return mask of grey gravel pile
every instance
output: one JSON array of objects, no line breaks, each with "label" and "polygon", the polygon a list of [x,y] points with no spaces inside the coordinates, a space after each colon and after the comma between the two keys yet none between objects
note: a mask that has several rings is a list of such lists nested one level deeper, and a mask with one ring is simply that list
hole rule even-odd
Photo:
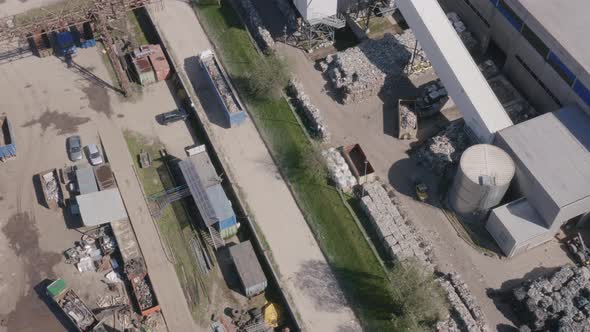
[{"label": "grey gravel pile", "polygon": [[464,23],[460,18],[457,13],[453,12],[447,13],[447,17],[451,23],[453,27],[468,50],[472,50],[476,48],[478,44],[477,41],[473,35],[466,27]]},{"label": "grey gravel pile", "polygon": [[525,315],[521,316],[526,319],[526,325],[533,331],[560,331],[583,332],[590,331],[590,269],[586,267],[573,267],[565,266],[549,278],[542,277],[530,282],[525,283],[514,290],[514,297],[521,304]]},{"label": "grey gravel pile", "polygon": [[435,136],[431,137],[427,142],[416,151],[415,156],[421,164],[432,170],[437,174],[442,174],[461,158],[460,157],[464,150],[470,146],[470,140],[464,130],[464,124],[461,120],[452,123],[446,128]]},{"label": "grey gravel pile", "polygon": [[431,259],[429,256],[431,251],[431,246],[420,237],[414,228],[402,214],[398,205],[394,203],[392,199],[395,195],[392,190],[387,191],[379,181],[362,184],[366,195],[361,198],[361,203],[364,210],[369,217],[376,231],[378,236],[390,257],[392,260],[403,260],[411,258],[416,258],[427,266],[432,267],[430,263]]},{"label": "grey gravel pile", "polygon": [[289,94],[293,99],[293,104],[303,112],[309,123],[313,132],[324,141],[328,141],[330,137],[329,132],[325,124],[320,110],[312,104],[309,98],[305,93],[301,84],[295,79],[290,79],[287,90]]},{"label": "grey gravel pile", "polygon": [[326,165],[328,169],[330,176],[334,182],[337,188],[347,192],[350,192],[354,186],[358,184],[357,180],[351,172],[349,167],[344,158],[339,150],[334,148],[330,148],[330,149],[323,151],[322,154],[326,161]]},{"label": "grey gravel pile", "polygon": [[272,36],[264,26],[263,22],[258,13],[258,12],[250,0],[240,0],[236,1],[241,8],[240,9],[244,21],[248,24],[250,32],[252,33],[254,38],[260,43],[263,50],[268,50],[273,49],[275,45]]},{"label": "grey gravel pile", "polygon": [[401,75],[403,69],[407,64],[411,56],[411,52],[406,47],[397,37],[387,33],[379,40],[366,40],[357,46],[327,57],[325,61],[320,65],[333,88],[339,92],[343,103],[348,104],[361,101],[378,94],[386,83],[386,80],[390,82]]},{"label": "grey gravel pile", "polygon": [[235,113],[241,111],[237,104],[234,98],[235,98],[231,89],[216,64],[213,56],[205,57],[206,58],[201,57],[201,61],[205,67],[214,84],[217,91],[223,100],[224,103],[230,113]]},{"label": "grey gravel pile", "polygon": [[480,332],[487,332],[488,330],[486,319],[481,309],[465,283],[461,279],[459,275],[453,273],[446,274],[439,278],[437,280],[446,293],[451,306],[451,314],[449,318],[437,324],[437,330],[446,332],[457,331]]}]

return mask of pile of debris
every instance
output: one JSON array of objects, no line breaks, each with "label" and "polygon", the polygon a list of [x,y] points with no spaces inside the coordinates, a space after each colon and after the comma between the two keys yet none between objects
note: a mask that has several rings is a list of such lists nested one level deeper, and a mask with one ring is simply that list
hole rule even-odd
[{"label": "pile of debris", "polygon": [[464,130],[464,121],[455,121],[442,131],[432,137],[422,146],[414,154],[419,163],[432,170],[438,175],[442,174],[458,161],[464,150],[471,145],[469,138]]},{"label": "pile of debris", "polygon": [[271,332],[275,330],[265,321],[262,308],[257,307],[249,310],[231,309],[231,315],[232,323],[239,328],[239,331],[248,332]]},{"label": "pile of debris", "polygon": [[151,288],[147,281],[145,277],[138,277],[133,277],[132,283],[133,283],[137,299],[137,300],[142,311],[146,309],[151,308],[156,304],[153,295]]},{"label": "pile of debris", "polygon": [[134,258],[127,260],[124,267],[125,273],[126,275],[131,276],[143,275],[147,272],[145,264],[142,258]]},{"label": "pile of debris", "polygon": [[412,129],[416,128],[417,124],[417,117],[415,113],[407,107],[401,107],[399,108],[400,116],[400,127],[408,129]]},{"label": "pile of debris", "polygon": [[461,331],[478,332],[487,332],[488,328],[484,314],[466,285],[456,273],[450,273],[442,276],[436,279],[446,293],[451,306],[450,315],[446,320],[442,321],[437,324],[437,331],[446,332],[457,332]]},{"label": "pile of debris", "polygon": [[89,329],[94,325],[96,321],[96,317],[74,292],[68,291],[63,298],[59,299],[59,304],[68,315],[70,317],[75,321],[76,325],[84,330]]},{"label": "pile of debris", "polygon": [[241,10],[240,11],[244,20],[247,24],[252,35],[259,43],[261,47],[264,51],[271,50],[274,48],[275,44],[273,38],[269,32],[264,26],[263,22],[258,13],[258,12],[250,0],[241,0],[236,2],[239,6]]},{"label": "pile of debris", "polygon": [[447,17],[451,23],[453,27],[468,50],[471,51],[476,48],[478,44],[477,41],[471,32],[467,30],[466,26],[457,13],[453,12],[447,13]]},{"label": "pile of debris", "polygon": [[430,266],[430,257],[431,249],[429,244],[419,237],[418,233],[398,208],[399,204],[394,203],[395,195],[393,189],[389,187],[387,191],[379,181],[363,184],[363,188],[366,195],[361,198],[361,205],[371,221],[383,246],[384,246],[391,259],[396,260],[403,260],[411,258],[415,258],[426,266]]},{"label": "pile of debris", "polygon": [[217,64],[214,56],[209,56],[205,57],[201,56],[201,61],[218,91],[221,98],[226,106],[229,113],[236,113],[241,111],[240,108],[236,102],[233,92]]},{"label": "pile of debris", "polygon": [[325,158],[327,167],[331,178],[335,183],[336,187],[344,191],[350,192],[354,186],[358,184],[356,177],[352,173],[348,165],[345,160],[340,151],[334,148],[331,148],[322,152],[322,156]]},{"label": "pile of debris", "polygon": [[325,61],[320,63],[322,70],[332,86],[339,93],[343,103],[348,104],[361,101],[378,94],[387,82],[391,82],[400,75],[410,59],[411,53],[399,39],[391,34],[385,34],[382,39],[374,40],[368,39],[357,46],[327,57]]},{"label": "pile of debris", "polygon": [[301,111],[305,117],[306,123],[315,135],[325,141],[329,140],[330,135],[324,123],[320,110],[311,103],[309,98],[305,93],[300,83],[295,79],[291,79],[288,84],[287,91],[290,97],[293,98],[293,103],[296,108]]},{"label": "pile of debris", "polygon": [[542,277],[530,282],[525,282],[522,286],[515,289],[513,295],[521,306],[523,317],[528,327],[534,331],[544,331],[553,330],[579,332],[587,331],[590,324],[590,269],[586,267],[575,267],[565,266],[548,278]]},{"label": "pile of debris", "polygon": [[113,263],[110,256],[115,250],[117,246],[109,226],[104,226],[89,232],[85,233],[80,241],[73,247],[67,249],[64,253],[66,259],[66,263],[71,264],[75,264],[79,272],[85,272],[106,271],[112,269]]}]

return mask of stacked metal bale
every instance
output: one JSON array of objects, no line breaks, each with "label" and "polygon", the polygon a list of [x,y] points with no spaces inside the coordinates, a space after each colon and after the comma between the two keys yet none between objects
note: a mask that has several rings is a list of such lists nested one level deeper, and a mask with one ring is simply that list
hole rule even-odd
[{"label": "stacked metal bale", "polygon": [[403,260],[411,258],[416,258],[427,266],[430,266],[430,259],[427,254],[430,250],[430,246],[417,236],[417,232],[407,221],[396,204],[392,202],[393,191],[387,192],[379,181],[363,184],[363,188],[366,195],[361,198],[362,206],[372,223],[382,243],[390,257],[395,260]]},{"label": "stacked metal bale", "polygon": [[331,178],[334,182],[337,187],[342,190],[348,192],[352,190],[352,188],[358,184],[357,179],[353,175],[350,170],[348,165],[339,150],[331,148],[322,152],[323,157],[326,159],[326,164]]},{"label": "stacked metal bale", "polygon": [[263,50],[271,50],[275,47],[274,41],[271,35],[268,31],[264,26],[264,24],[257,11],[250,0],[238,0],[237,3],[240,8],[241,13],[243,18],[246,22],[248,26],[250,31],[255,39],[259,42]]},{"label": "stacked metal bale", "polygon": [[590,326],[590,269],[586,267],[573,267],[565,266],[549,278],[541,277],[531,282],[527,282],[514,290],[514,297],[521,305],[528,327],[534,331],[542,331],[553,330],[578,332],[588,331]]},{"label": "stacked metal bale", "polygon": [[437,174],[442,174],[460,159],[461,154],[470,144],[470,140],[464,130],[464,122],[460,121],[456,121],[451,124],[445,129],[429,139],[425,144],[418,149],[415,155],[420,163],[431,169]]},{"label": "stacked metal bale", "polygon": [[290,79],[287,90],[288,94],[293,98],[293,103],[295,107],[302,111],[308,122],[311,127],[311,130],[320,138],[325,141],[329,140],[330,136],[329,132],[325,124],[320,110],[312,104],[309,98],[305,93],[301,84],[295,79]]},{"label": "stacked metal bale", "polygon": [[327,57],[325,61],[320,64],[332,87],[339,92],[343,103],[348,104],[361,101],[378,94],[386,83],[399,76],[411,57],[411,52],[396,37],[390,34],[385,34],[383,38],[376,40],[369,39],[354,47]]},{"label": "stacked metal bale", "polygon": [[487,332],[488,328],[484,314],[466,285],[456,273],[446,274],[437,279],[438,282],[446,293],[451,306],[451,310],[449,318],[437,324],[437,330],[446,332],[457,331],[480,332]]},{"label": "stacked metal bale", "polygon": [[466,26],[457,13],[453,12],[448,12],[447,16],[453,27],[468,50],[473,50],[478,45],[477,41],[471,32],[467,30]]}]

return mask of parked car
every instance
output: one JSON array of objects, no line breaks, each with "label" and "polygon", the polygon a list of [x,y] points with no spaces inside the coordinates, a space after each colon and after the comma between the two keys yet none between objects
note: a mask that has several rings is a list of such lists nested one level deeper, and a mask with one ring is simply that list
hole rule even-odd
[{"label": "parked car", "polygon": [[81,140],[80,136],[76,135],[72,136],[71,136],[66,139],[66,143],[68,156],[71,161],[75,161],[80,160],[83,158],[82,151],[82,147]]},{"label": "parked car", "polygon": [[188,118],[188,114],[184,109],[180,108],[173,111],[168,112],[160,114],[158,117],[158,122],[163,125],[168,125],[169,123],[173,123],[179,121],[184,121]]},{"label": "parked car", "polygon": [[102,164],[104,161],[101,153],[97,145],[95,144],[90,144],[86,146],[86,151],[87,157],[89,160],[90,164],[94,166]]}]

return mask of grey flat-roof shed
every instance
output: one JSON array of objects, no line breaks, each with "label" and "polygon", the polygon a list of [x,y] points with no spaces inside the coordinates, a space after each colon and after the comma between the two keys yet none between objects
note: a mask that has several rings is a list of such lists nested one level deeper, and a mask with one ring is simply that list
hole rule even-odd
[{"label": "grey flat-roof shed", "polygon": [[79,207],[80,214],[84,226],[94,226],[106,223],[110,223],[124,220],[128,218],[125,207],[118,189],[116,188],[112,188],[87,194],[76,196],[76,201]]},{"label": "grey flat-roof shed", "polygon": [[590,211],[590,117],[578,108],[571,106],[552,113],[548,113],[498,132],[496,144],[506,150],[513,158],[516,164],[516,180],[518,189],[527,199],[530,204],[539,214],[547,226],[553,229],[559,228],[565,221]]},{"label": "grey flat-roof shed", "polygon": [[250,297],[263,292],[267,286],[267,280],[255,253],[250,241],[245,241],[230,247],[229,250],[241,283],[246,296]]},{"label": "grey flat-roof shed", "polygon": [[554,232],[545,225],[541,217],[533,207],[529,203],[525,197],[498,207],[492,210],[489,216],[486,224],[486,228],[506,256],[511,257],[544,243],[552,238]]},{"label": "grey flat-roof shed", "polygon": [[99,190],[97,184],[93,168],[91,167],[80,168],[76,169],[76,181],[78,185],[78,190],[81,195],[97,192]]}]

